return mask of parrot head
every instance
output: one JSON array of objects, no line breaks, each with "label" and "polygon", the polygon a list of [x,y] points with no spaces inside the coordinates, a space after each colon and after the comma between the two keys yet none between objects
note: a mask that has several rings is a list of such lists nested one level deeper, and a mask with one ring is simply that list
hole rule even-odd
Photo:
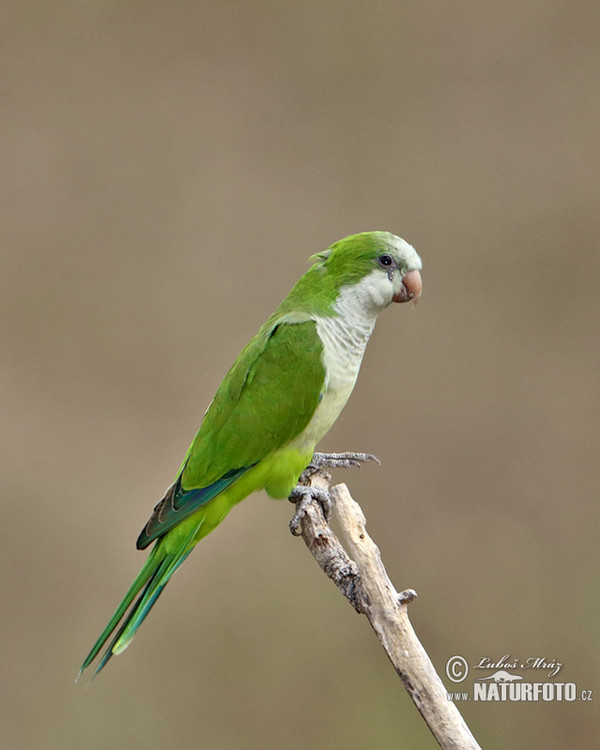
[{"label": "parrot head", "polygon": [[316,263],[310,270],[321,275],[320,288],[329,287],[332,292],[356,298],[367,311],[378,312],[392,302],[400,303],[418,299],[422,291],[421,270],[423,263],[413,247],[404,240],[388,232],[374,231],[352,235],[337,242],[326,250],[310,257]]}]

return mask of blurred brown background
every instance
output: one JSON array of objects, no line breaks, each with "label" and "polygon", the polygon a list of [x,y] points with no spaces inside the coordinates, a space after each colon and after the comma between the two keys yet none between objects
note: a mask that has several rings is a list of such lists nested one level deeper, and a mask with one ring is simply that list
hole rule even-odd
[{"label": "blurred brown background", "polygon": [[[357,617],[287,528],[292,506],[257,495],[246,501],[198,548],[172,582],[133,644],[88,689],[72,683],[79,665],[142,563],[134,539],[174,473],[221,378],[243,345],[306,268],[308,255],[357,230],[390,229],[413,243],[424,259],[424,296],[417,308],[396,307],[381,316],[351,402],[322,448],[372,450],[384,464],[341,476],[361,503],[396,586],[417,588],[411,619],[441,674],[450,655],[556,659],[565,665],[557,680],[598,691],[598,429],[600,6],[591,0],[442,2],[104,2],[81,3],[5,2],[2,14],[2,247],[3,525],[1,730],[3,747],[73,750],[119,748],[355,748],[436,747],[363,618]],[[461,705],[464,715],[484,748],[592,746],[598,734],[593,702]]]}]

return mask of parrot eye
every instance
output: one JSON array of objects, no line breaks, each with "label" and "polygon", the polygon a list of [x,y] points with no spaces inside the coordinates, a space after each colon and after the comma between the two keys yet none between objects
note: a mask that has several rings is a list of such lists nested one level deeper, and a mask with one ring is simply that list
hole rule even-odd
[{"label": "parrot eye", "polygon": [[389,267],[393,265],[393,259],[390,255],[386,254],[379,256],[378,261],[381,266],[385,267]]}]

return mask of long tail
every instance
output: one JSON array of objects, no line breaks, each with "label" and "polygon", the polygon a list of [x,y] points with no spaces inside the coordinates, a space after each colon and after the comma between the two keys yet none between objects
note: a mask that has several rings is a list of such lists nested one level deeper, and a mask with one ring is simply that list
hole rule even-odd
[{"label": "long tail", "polygon": [[124,598],[81,666],[77,680],[86,668],[93,662],[117,627],[117,631],[104,652],[93,675],[94,678],[104,667],[112,656],[120,653],[125,650],[173,574],[188,556],[194,546],[192,540],[198,529],[198,524],[195,524],[190,533],[185,535],[175,549],[166,550],[173,547],[172,541],[167,547],[164,537],[157,542]]}]

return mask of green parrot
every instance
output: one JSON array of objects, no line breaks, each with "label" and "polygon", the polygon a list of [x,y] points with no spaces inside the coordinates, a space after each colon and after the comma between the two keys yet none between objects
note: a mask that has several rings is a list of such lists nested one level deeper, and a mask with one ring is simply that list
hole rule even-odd
[{"label": "green parrot", "polygon": [[[96,675],[112,656],[125,650],[172,575],[200,540],[211,532],[237,503],[262,488],[273,498],[299,498],[310,489],[296,486],[301,473],[319,456],[321,465],[354,464],[365,455],[344,462],[344,458],[313,453],[318,442],[333,425],[350,396],[378,313],[392,302],[416,300],[421,292],[421,260],[412,246],[390,232],[374,231],[349,236],[311,257],[312,265],[242,351],[221,383],[176,476],[137,539],[138,550],[154,544],[142,568],[83,663],[80,675],[94,660],[112,636],[93,675]],[[299,528],[298,510],[291,527]]]}]

